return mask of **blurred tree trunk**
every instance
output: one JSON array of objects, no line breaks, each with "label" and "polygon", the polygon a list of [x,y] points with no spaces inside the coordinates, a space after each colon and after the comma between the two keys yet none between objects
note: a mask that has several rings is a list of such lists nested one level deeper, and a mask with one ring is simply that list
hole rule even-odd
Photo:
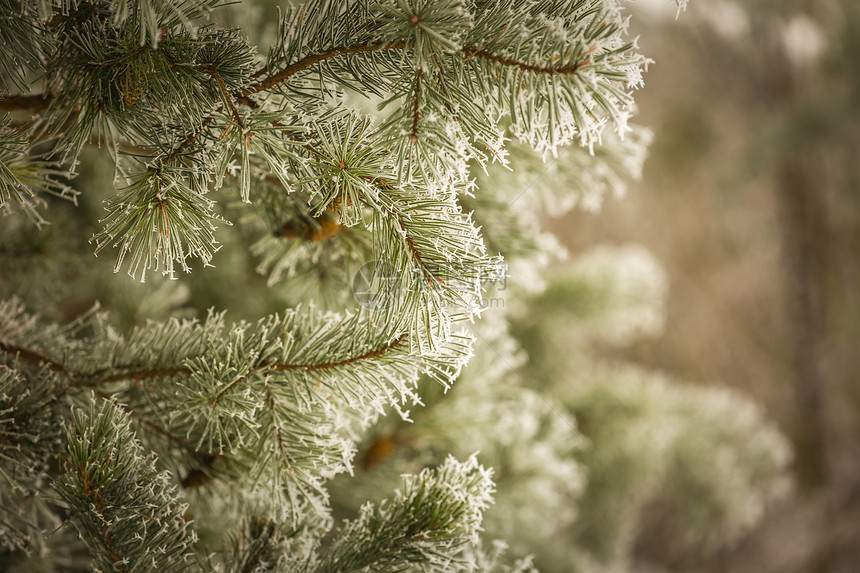
[{"label": "blurred tree trunk", "polygon": [[[824,324],[826,298],[825,289],[828,266],[828,239],[827,206],[824,195],[824,176],[811,148],[801,137],[784,142],[775,170],[774,185],[781,229],[786,309],[789,327],[789,343],[790,361],[796,408],[792,433],[796,448],[796,469],[801,486],[814,489],[828,481],[826,391],[821,361],[826,329]],[[813,81],[811,69],[800,70],[797,63],[791,61],[778,33],[768,34],[772,56],[764,77],[768,99],[776,108],[789,116],[802,104],[804,83]]]},{"label": "blurred tree trunk", "polygon": [[785,286],[788,314],[791,327],[791,361],[797,409],[794,436],[796,447],[796,467],[801,484],[808,487],[817,487],[828,479],[826,448],[825,381],[821,373],[821,352],[825,331],[823,323],[825,298],[822,294],[822,283],[827,264],[825,205],[821,197],[814,166],[805,158],[793,154],[783,158],[777,178],[777,198],[780,209],[785,272]]}]

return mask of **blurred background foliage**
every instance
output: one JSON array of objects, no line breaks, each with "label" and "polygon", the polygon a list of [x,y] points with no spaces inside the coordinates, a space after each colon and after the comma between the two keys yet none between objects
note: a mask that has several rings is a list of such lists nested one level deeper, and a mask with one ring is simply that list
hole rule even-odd
[{"label": "blurred background foliage", "polygon": [[860,145],[860,4],[851,0],[713,0],[691,3],[676,21],[674,8],[658,0],[640,0],[630,6],[634,33],[640,34],[642,50],[655,60],[637,100],[641,110],[637,119],[656,133],[641,183],[622,201],[607,200],[598,215],[577,210],[553,222],[551,228],[574,254],[596,243],[640,242],[658,258],[668,275],[666,331],[661,337],[640,339],[620,354],[641,366],[669,371],[686,379],[719,381],[754,398],[790,437],[795,451],[794,472],[801,487],[751,534],[712,557],[671,555],[661,531],[654,530],[637,541],[637,551],[646,558],[672,562],[678,571],[855,571],[860,560],[860,365],[860,171],[858,156]]}]

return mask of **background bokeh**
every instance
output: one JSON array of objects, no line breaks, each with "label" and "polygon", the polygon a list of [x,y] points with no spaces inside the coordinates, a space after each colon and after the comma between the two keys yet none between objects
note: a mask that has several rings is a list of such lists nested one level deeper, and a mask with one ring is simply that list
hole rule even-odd
[{"label": "background bokeh", "polygon": [[[596,244],[635,241],[644,245],[660,260],[669,276],[666,329],[661,337],[642,340],[624,352],[624,358],[695,381],[719,381],[755,399],[790,437],[795,449],[794,469],[801,488],[737,545],[714,557],[674,564],[683,571],[856,571],[860,560],[860,297],[860,127],[860,3],[852,1],[695,1],[676,19],[674,6],[660,0],[632,2],[632,28],[644,52],[655,60],[636,99],[641,110],[636,120],[656,132],[642,179],[623,200],[608,199],[598,214],[580,210],[552,220],[551,228],[573,254]],[[643,556],[658,554],[663,562],[672,551],[657,533],[640,539],[638,549]]]}]

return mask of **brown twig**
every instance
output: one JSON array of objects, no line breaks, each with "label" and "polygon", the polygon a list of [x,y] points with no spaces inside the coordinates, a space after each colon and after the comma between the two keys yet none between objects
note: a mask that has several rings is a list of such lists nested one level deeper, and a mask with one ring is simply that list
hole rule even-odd
[{"label": "brown twig", "polygon": [[321,363],[290,363],[277,361],[260,363],[249,371],[247,375],[238,378],[219,392],[213,400],[211,407],[215,408],[223,397],[232,389],[247,379],[248,375],[262,370],[273,371],[298,371],[317,372],[329,370],[351,365],[364,360],[378,358],[402,346],[408,339],[408,335],[402,335],[399,339],[359,355],[336,361]]},{"label": "brown twig", "polygon": [[93,390],[95,395],[121,409],[137,420],[143,425],[192,454],[203,456],[211,455],[205,452],[201,452],[164,428],[142,416],[141,414],[128,405],[118,401],[112,400],[112,396],[97,390]]},{"label": "brown twig", "polygon": [[576,73],[582,68],[589,64],[590,60],[579,60],[571,64],[557,67],[547,66],[543,66],[520,61],[512,58],[495,54],[487,50],[481,49],[467,45],[462,47],[461,51],[469,57],[474,57],[487,60],[499,64],[517,68],[524,71],[541,74],[556,75],[568,75]]},{"label": "brown twig", "polygon": [[113,542],[112,536],[107,525],[101,515],[103,507],[98,489],[84,493],[93,500],[93,505],[100,521],[99,527],[107,550],[113,562],[114,569],[120,573],[125,573],[128,571],[125,566],[124,562]]},{"label": "brown twig", "polygon": [[210,66],[209,73],[215,79],[218,84],[223,96],[225,104],[228,106],[234,119],[241,130],[244,131],[244,126],[241,118],[233,102],[233,98],[227,89],[227,86],[218,72],[216,66]]},{"label": "brown twig", "polygon": [[214,115],[210,115],[205,118],[197,130],[191,134],[173,150],[161,160],[161,163],[168,163],[182,154],[196,141],[206,128],[214,119]]},{"label": "brown twig", "polygon": [[53,95],[49,93],[44,94],[18,95],[0,95],[0,110],[9,111],[29,111],[32,113],[37,113],[43,111],[49,107],[53,100]]},{"label": "brown twig", "polygon": [[238,95],[246,96],[268,90],[285,81],[292,76],[305,69],[319,62],[343,55],[366,52],[402,49],[408,45],[405,41],[390,43],[382,43],[335,47],[317,54],[306,56],[267,78],[240,91]]},{"label": "brown twig", "polygon": [[0,351],[13,355],[26,362],[37,365],[41,364],[45,364],[53,371],[62,373],[66,373],[64,366],[57,361],[46,356],[37,350],[13,345],[0,341]]},{"label": "brown twig", "polygon": [[[15,346],[0,342],[0,351],[17,356],[34,364],[47,363],[51,369],[64,373],[78,382],[76,387],[95,388],[109,383],[127,380],[139,380],[162,377],[191,374],[192,370],[184,365],[158,369],[134,369],[130,367],[118,367],[123,371],[104,377],[97,377],[100,371],[86,375],[82,374],[76,375],[69,373],[61,363],[45,356],[36,350]],[[361,354],[336,361],[317,363],[292,363],[277,361],[262,361],[250,369],[248,374],[235,380],[218,394],[213,402],[215,404],[231,389],[244,380],[250,374],[264,370],[277,371],[308,371],[313,372],[324,371],[351,365],[361,361],[377,358],[402,346],[407,340],[407,335],[403,335],[397,340]],[[165,431],[144,420],[143,422],[165,436],[170,437]],[[107,395],[95,389],[96,394],[105,399],[111,398]],[[131,412],[130,407],[119,404],[123,408]]]},{"label": "brown twig", "polygon": [[271,391],[269,384],[266,382],[265,386],[266,402],[272,413],[272,424],[276,439],[277,447],[281,456],[283,465],[285,469],[293,471],[289,466],[288,461],[290,458],[283,435],[283,431],[277,423],[275,398]]},{"label": "brown twig", "polygon": [[423,69],[419,68],[416,74],[413,94],[412,109],[412,119],[410,135],[410,139],[413,143],[418,141],[420,114],[421,79],[422,81]]},{"label": "brown twig", "polygon": [[[80,386],[90,388],[115,382],[129,380],[135,381],[153,378],[166,377],[184,374],[190,374],[191,370],[185,366],[176,366],[167,368],[155,369],[128,370],[124,372],[120,372],[103,378],[98,378]],[[93,377],[93,374],[86,377],[89,378]]]},{"label": "brown twig", "polygon": [[409,235],[404,223],[403,217],[399,213],[396,214],[398,223],[404,235],[406,245],[410,253],[427,279],[431,286],[434,286],[438,284],[444,284],[443,280],[438,278],[429,268],[424,261],[419,251],[416,246],[413,238]]},{"label": "brown twig", "polygon": [[282,371],[292,370],[319,371],[329,370],[351,365],[361,361],[378,358],[404,345],[408,339],[408,335],[404,334],[399,338],[390,343],[356,356],[350,357],[345,359],[323,363],[289,363],[275,362],[270,365],[271,370]]},{"label": "brown twig", "polygon": [[88,62],[91,65],[102,67],[108,67],[122,63],[133,58],[151,48],[148,42],[141,45],[134,50],[117,58],[101,62],[92,60]]}]

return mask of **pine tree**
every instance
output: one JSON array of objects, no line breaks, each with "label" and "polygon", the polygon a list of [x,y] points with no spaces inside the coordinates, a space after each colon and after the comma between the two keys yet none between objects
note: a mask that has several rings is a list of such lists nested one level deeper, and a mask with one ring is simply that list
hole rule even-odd
[{"label": "pine tree", "polygon": [[[560,249],[538,226],[540,207],[558,214],[578,203],[593,207],[639,172],[650,133],[628,122],[647,61],[629,36],[622,6],[615,0],[485,2],[457,0],[314,1],[282,11],[275,27],[219,0],[7,1],[0,3],[0,108],[9,112],[0,129],[0,207],[4,210],[0,318],[0,530],[8,567],[20,570],[363,571],[532,571],[531,551],[549,571],[624,560],[634,512],[654,496],[662,475],[677,479],[680,504],[706,490],[710,500],[691,509],[706,541],[730,539],[753,522],[780,489],[788,454],[781,439],[741,397],[684,392],[637,370],[613,371],[586,358],[596,338],[617,342],[659,330],[659,296],[630,303],[642,280],[613,274],[613,269],[638,269],[643,255],[576,267],[566,299],[581,302],[565,362],[540,353],[565,354],[539,317],[560,313],[537,278]],[[649,451],[639,447],[667,416],[689,426],[704,416],[711,431],[692,439],[681,430]],[[700,451],[720,448],[731,464],[703,463]],[[551,368],[584,373],[571,387]],[[267,284],[247,276],[250,251]],[[94,253],[114,256],[113,267],[92,266]],[[511,311],[493,308],[509,286]],[[265,57],[244,37],[256,28]],[[547,171],[566,185],[534,184]],[[570,507],[549,520],[547,510]],[[668,468],[680,456],[681,472]]]}]

